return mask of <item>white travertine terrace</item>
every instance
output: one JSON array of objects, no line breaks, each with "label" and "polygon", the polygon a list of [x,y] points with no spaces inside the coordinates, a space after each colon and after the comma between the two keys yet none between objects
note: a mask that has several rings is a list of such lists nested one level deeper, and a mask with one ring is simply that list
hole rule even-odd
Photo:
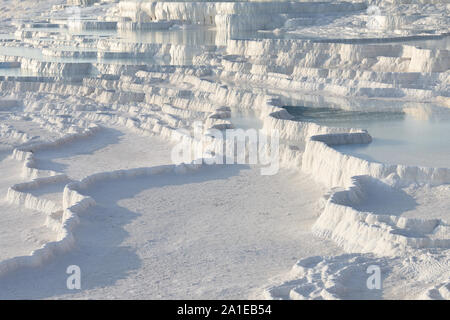
[{"label": "white travertine terrace", "polygon": [[[67,18],[64,4],[55,3],[54,10],[45,22],[19,22],[13,38],[0,38],[0,111],[11,111],[6,120],[36,122],[44,130],[59,136],[41,140],[32,133],[17,129],[5,122],[0,123],[0,138],[10,140],[11,158],[23,164],[22,176],[28,180],[8,187],[6,201],[46,214],[46,226],[57,233],[57,240],[43,245],[28,255],[0,261],[0,276],[7,277],[9,272],[20,267],[41,265],[65,251],[72,249],[76,241],[73,232],[82,214],[96,203],[92,198],[82,194],[82,190],[101,181],[174,172],[181,174],[205,168],[197,165],[172,165],[99,172],[75,182],[64,173],[40,168],[36,152],[64,146],[93,136],[107,126],[121,126],[141,135],[158,136],[172,143],[184,139],[177,128],[192,132],[194,121],[201,121],[209,128],[225,129],[236,127],[231,117],[236,114],[253,114],[268,135],[278,129],[281,138],[280,163],[282,167],[299,170],[331,190],[322,200],[322,210],[313,227],[314,234],[332,241],[351,254],[347,256],[308,258],[299,261],[285,280],[264,290],[263,295],[270,298],[348,298],[344,282],[354,271],[372,264],[392,265],[401,269],[401,261],[421,260],[441,266],[430,274],[432,285],[416,297],[448,298],[450,227],[445,219],[419,219],[357,210],[373,189],[402,190],[411,186],[428,187],[447,186],[450,182],[450,167],[438,168],[379,163],[344,154],[332,146],[371,143],[373,137],[363,128],[337,128],[304,121],[296,121],[282,106],[309,103],[313,106],[325,105],[350,111],[385,109],[389,111],[412,102],[445,110],[450,106],[450,61],[448,4],[444,1],[401,1],[387,1],[195,1],[68,1],[66,6],[80,6],[81,20]],[[28,190],[55,183],[66,183],[60,203],[30,194]],[[375,14],[378,30],[369,24],[373,22],[367,9],[376,4],[380,11]],[[420,262],[405,262],[404,268],[420,269]],[[323,29],[317,16],[329,22]],[[315,282],[310,279],[319,274],[323,277]],[[192,139],[188,142],[195,145],[203,142]],[[329,27],[333,34],[323,35]],[[415,15],[423,8],[423,17]],[[429,250],[440,252],[435,257]]]}]

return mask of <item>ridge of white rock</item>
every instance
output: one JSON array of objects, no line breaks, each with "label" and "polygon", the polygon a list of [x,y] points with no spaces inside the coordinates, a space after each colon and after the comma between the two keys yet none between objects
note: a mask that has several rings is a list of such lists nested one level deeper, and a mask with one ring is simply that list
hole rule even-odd
[{"label": "ridge of white rock", "polygon": [[449,282],[445,282],[441,284],[431,288],[423,294],[422,298],[425,300],[449,300],[450,298],[450,288],[449,290],[450,285]]},{"label": "ridge of white rock", "polygon": [[379,215],[368,212],[362,212],[354,209],[355,204],[361,203],[368,197],[366,189],[372,184],[377,184],[388,190],[393,187],[378,180],[365,176],[357,176],[352,178],[353,184],[347,189],[333,193],[328,199],[324,210],[313,227],[313,231],[320,236],[330,238],[342,246],[349,252],[373,253],[385,256],[398,255],[410,249],[433,248],[450,248],[450,241],[446,235],[450,230],[450,226],[444,221],[437,219],[414,219],[388,215]]},{"label": "ridge of white rock", "polygon": [[[24,267],[37,267],[55,255],[60,254],[73,248],[75,241],[73,231],[79,223],[80,215],[96,202],[91,197],[82,195],[79,191],[93,183],[107,179],[120,179],[124,177],[147,176],[172,172],[180,174],[200,168],[197,164],[185,165],[174,165],[107,172],[98,173],[87,177],[78,182],[70,182],[66,175],[55,172],[41,170],[33,168],[34,160],[33,154],[34,150],[53,148],[73,141],[77,139],[82,139],[98,131],[99,127],[95,126],[80,134],[70,134],[56,141],[28,146],[25,150],[33,149],[33,152],[16,149],[13,154],[14,160],[23,161],[26,168],[26,173],[33,181],[17,184],[9,188],[6,198],[9,202],[42,212],[47,214],[46,225],[58,233],[56,241],[46,243],[40,248],[33,251],[27,256],[20,256],[5,260],[0,262],[0,276]],[[42,186],[46,184],[51,184],[58,182],[69,182],[64,188],[62,199],[62,207],[50,200],[42,199],[21,190]],[[35,176],[49,175],[48,177],[35,178]],[[30,175],[30,168],[33,173]]]},{"label": "ridge of white rock", "polygon": [[[349,297],[347,284],[351,275],[373,263],[398,263],[404,257],[404,269],[416,265],[405,260],[428,255],[428,251],[441,252],[443,257],[432,257],[433,263],[447,265],[450,227],[444,219],[420,219],[403,217],[392,213],[367,212],[360,208],[368,199],[373,188],[396,192],[412,185],[444,186],[450,184],[450,169],[379,163],[344,154],[332,147],[340,145],[372,143],[373,138],[365,128],[333,127],[296,119],[282,107],[292,105],[328,106],[349,111],[399,111],[422,119],[430,116],[422,109],[413,109],[411,102],[434,108],[449,107],[450,51],[444,40],[432,46],[426,41],[447,39],[449,30],[448,7],[444,1],[411,1],[369,2],[380,9],[372,18],[366,2],[302,1],[298,2],[134,1],[107,2],[74,0],[66,3],[70,6],[81,6],[82,20],[60,18],[66,6],[55,6],[48,20],[19,22],[13,38],[0,38],[0,110],[12,113],[1,117],[10,122],[0,123],[0,136],[12,150],[12,158],[23,163],[23,177],[31,181],[10,186],[5,199],[11,203],[47,214],[46,226],[58,232],[58,240],[48,243],[26,256],[0,262],[0,275],[22,266],[37,266],[56,254],[72,248],[75,240],[72,231],[87,208],[93,204],[93,199],[82,195],[82,188],[100,180],[177,171],[182,172],[194,169],[194,165],[169,166],[102,172],[74,182],[64,174],[50,169],[40,169],[35,151],[55,149],[92,136],[101,131],[103,125],[118,125],[142,135],[156,135],[172,142],[184,141],[194,149],[213,140],[208,133],[198,139],[192,138],[195,122],[200,120],[207,130],[236,128],[233,116],[250,114],[258,120],[267,136],[277,131],[281,139],[279,154],[281,166],[301,170],[331,190],[322,201],[322,210],[313,228],[314,234],[332,240],[352,255],[331,258],[319,257],[300,260],[284,283],[265,290],[266,298],[315,298],[332,299]],[[65,182],[61,204],[29,193],[29,189]],[[448,299],[448,282],[436,273],[431,274],[433,285],[418,297]],[[323,36],[328,27],[341,37],[333,40]],[[402,10],[414,14],[422,8],[423,16],[400,14]],[[318,13],[322,14],[325,27],[316,22]],[[23,128],[23,122],[35,124],[38,128]],[[181,36],[158,35],[179,31]],[[40,130],[45,130],[51,138],[42,138]],[[219,140],[215,143],[225,144],[230,141]],[[146,32],[154,35],[146,39]]]}]

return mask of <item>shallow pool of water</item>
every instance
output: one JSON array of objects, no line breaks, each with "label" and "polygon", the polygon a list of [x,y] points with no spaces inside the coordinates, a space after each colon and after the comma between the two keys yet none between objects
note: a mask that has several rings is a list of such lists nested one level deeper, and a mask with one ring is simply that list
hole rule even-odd
[{"label": "shallow pool of water", "polygon": [[[38,48],[22,47],[10,47],[0,46],[0,55],[20,57],[23,57],[40,61],[60,63],[102,63],[109,64],[132,65],[140,64],[157,65],[166,65],[171,63],[162,59],[156,59],[152,57],[128,57],[120,58],[122,57],[112,58],[90,57],[62,57],[47,55],[43,55],[42,49]],[[91,49],[62,47],[57,48],[57,50],[73,51],[82,53],[85,52],[95,52],[96,50]],[[186,64],[192,63],[186,58]]]},{"label": "shallow pool of water", "polygon": [[373,142],[366,145],[348,145],[335,147],[341,152],[371,161],[395,164],[418,165],[432,167],[450,167],[450,122],[449,111],[445,109],[440,110],[441,112],[429,114],[421,117],[415,116],[401,112],[376,112],[344,111],[339,109],[321,108],[287,107],[286,109],[299,121],[309,121],[324,125],[335,127],[350,127],[367,129],[373,138]]}]

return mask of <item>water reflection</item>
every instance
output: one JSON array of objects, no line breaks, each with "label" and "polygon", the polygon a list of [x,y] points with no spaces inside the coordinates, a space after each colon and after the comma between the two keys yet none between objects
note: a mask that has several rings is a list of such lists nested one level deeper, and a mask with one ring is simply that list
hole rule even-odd
[{"label": "water reflection", "polygon": [[[324,125],[336,127],[366,128],[373,137],[373,143],[364,145],[339,146],[335,148],[342,152],[372,161],[395,164],[418,165],[433,167],[450,167],[450,110],[424,104],[414,104],[414,107],[405,108],[403,112],[396,111],[390,112],[376,112],[348,111],[332,108],[285,107],[298,121],[309,121]],[[423,112],[427,116],[420,116]],[[417,111],[412,113],[411,109]]]}]

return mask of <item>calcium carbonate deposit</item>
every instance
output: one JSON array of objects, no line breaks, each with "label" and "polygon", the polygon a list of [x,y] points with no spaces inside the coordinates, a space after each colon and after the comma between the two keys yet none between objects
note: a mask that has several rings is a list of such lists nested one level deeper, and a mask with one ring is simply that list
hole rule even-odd
[{"label": "calcium carbonate deposit", "polygon": [[[392,0],[200,1],[59,0],[37,1],[0,0],[0,257],[0,299],[450,299],[450,3],[446,0]],[[259,150],[259,162],[213,163],[209,160],[222,158],[235,142],[229,139],[228,132],[255,133],[268,142]],[[205,143],[217,148],[188,161],[174,161],[174,150],[184,146],[196,150]],[[252,144],[232,155],[231,159],[251,160]]]}]

